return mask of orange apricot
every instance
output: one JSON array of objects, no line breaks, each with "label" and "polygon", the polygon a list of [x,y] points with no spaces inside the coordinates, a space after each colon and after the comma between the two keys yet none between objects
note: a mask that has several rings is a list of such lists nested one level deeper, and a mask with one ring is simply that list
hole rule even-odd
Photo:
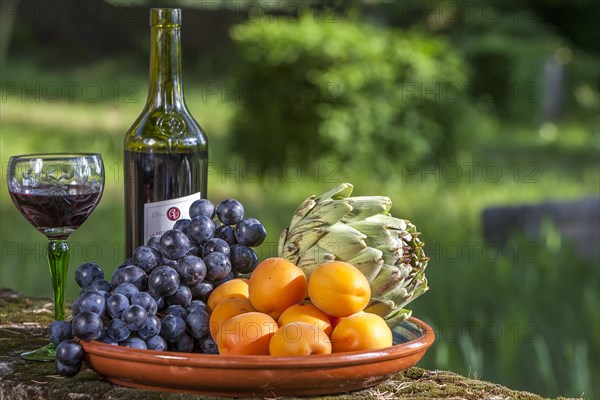
[{"label": "orange apricot", "polygon": [[209,325],[211,336],[215,339],[221,324],[233,317],[244,313],[256,311],[248,299],[236,297],[232,297],[224,300],[217,304],[210,315],[210,320]]},{"label": "orange apricot", "polygon": [[331,335],[332,349],[334,353],[341,352],[372,350],[380,349],[392,346],[393,342],[392,332],[383,318],[375,314],[364,312],[360,312],[347,317],[341,318]]},{"label": "orange apricot", "polygon": [[229,319],[222,324],[217,333],[215,340],[221,355],[269,355],[269,343],[272,337],[278,328],[276,321],[268,315],[260,312],[248,312],[236,316]]},{"label": "orange apricot", "polygon": [[285,309],[304,300],[307,294],[307,280],[303,270],[292,263],[282,258],[270,258],[260,262],[252,273],[249,280],[249,299],[256,310],[266,313],[275,319],[277,319]]},{"label": "orange apricot", "polygon": [[333,329],[329,316],[315,306],[309,303],[303,303],[299,304],[296,304],[289,307],[282,313],[277,322],[280,327],[291,322],[306,322],[311,324],[315,324],[328,335],[330,335]]},{"label": "orange apricot", "polygon": [[234,297],[249,299],[249,280],[245,278],[235,278],[220,285],[215,288],[210,295],[207,301],[207,310],[210,314],[217,304],[226,299]]},{"label": "orange apricot", "polygon": [[331,342],[327,334],[316,324],[305,322],[291,322],[280,327],[273,336],[269,346],[269,351],[272,356],[304,356],[316,354],[330,354],[332,350]]},{"label": "orange apricot", "polygon": [[317,307],[327,314],[334,317],[345,317],[361,311],[366,307],[370,300],[371,292],[370,285],[367,279],[360,270],[348,263],[339,261],[335,261],[322,264],[313,271],[308,282],[308,292],[311,302]]}]

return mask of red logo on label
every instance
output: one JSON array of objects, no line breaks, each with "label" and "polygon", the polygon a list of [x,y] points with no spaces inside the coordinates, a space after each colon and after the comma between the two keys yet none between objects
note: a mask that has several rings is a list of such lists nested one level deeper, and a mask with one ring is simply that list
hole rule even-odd
[{"label": "red logo on label", "polygon": [[176,207],[172,207],[168,209],[167,213],[167,217],[172,221],[176,221],[181,215],[180,210]]}]

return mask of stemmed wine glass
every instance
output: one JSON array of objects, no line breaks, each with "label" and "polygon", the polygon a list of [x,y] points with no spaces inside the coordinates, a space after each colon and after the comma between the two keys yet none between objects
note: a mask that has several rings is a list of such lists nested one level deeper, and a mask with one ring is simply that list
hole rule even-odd
[{"label": "stemmed wine glass", "polygon": [[[8,188],[12,200],[19,211],[35,228],[46,236],[49,241],[47,254],[53,288],[55,320],[65,320],[64,299],[69,258],[69,248],[67,239],[88,217],[96,207],[102,195],[104,186],[104,167],[102,157],[98,154],[85,153],[57,154],[33,154],[14,156],[9,159],[7,176]],[[56,346],[50,343],[38,349],[22,353],[21,357],[27,360],[50,361],[55,360]]]}]

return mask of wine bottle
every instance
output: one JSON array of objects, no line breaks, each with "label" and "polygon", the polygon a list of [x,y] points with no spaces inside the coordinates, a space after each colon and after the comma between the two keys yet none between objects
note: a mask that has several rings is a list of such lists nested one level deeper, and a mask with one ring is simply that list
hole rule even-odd
[{"label": "wine bottle", "polygon": [[147,101],[142,112],[127,133],[124,141],[126,257],[130,257],[136,247],[145,244],[150,237],[159,235],[171,228],[177,219],[188,218],[189,205],[197,199],[206,198],[207,184],[208,152],[207,137],[199,125],[190,114],[185,103],[181,78],[181,49],[180,40],[181,9],[156,8],[151,10],[150,19],[151,32],[150,81]]}]

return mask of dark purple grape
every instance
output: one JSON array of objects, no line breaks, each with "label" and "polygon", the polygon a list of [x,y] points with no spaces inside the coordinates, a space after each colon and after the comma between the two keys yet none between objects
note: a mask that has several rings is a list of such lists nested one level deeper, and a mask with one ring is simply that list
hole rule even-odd
[{"label": "dark purple grape", "polygon": [[231,272],[224,277],[218,280],[212,282],[215,288],[221,285],[226,282],[235,278],[235,276],[233,272]]},{"label": "dark purple grape", "polygon": [[170,305],[180,305],[186,308],[190,303],[192,299],[192,295],[190,289],[184,285],[180,285],[176,292],[173,295],[165,297],[165,301]]},{"label": "dark purple grape", "polygon": [[138,292],[131,297],[130,301],[132,305],[138,305],[144,308],[149,315],[155,315],[159,307],[154,299],[149,293],[145,292]]},{"label": "dark purple grape", "polygon": [[58,374],[62,376],[71,377],[72,377],[78,374],[81,368],[81,363],[75,366],[72,366],[66,365],[57,360],[55,360],[55,368]]},{"label": "dark purple grape", "polygon": [[148,319],[146,324],[142,328],[138,330],[138,336],[142,339],[146,341],[150,340],[153,337],[159,334],[161,329],[161,323],[159,317],[155,315],[151,315]]},{"label": "dark purple grape", "polygon": [[207,305],[206,303],[200,300],[193,300],[186,308],[186,310],[188,314],[195,311],[206,311]]},{"label": "dark purple grape", "polygon": [[148,240],[146,245],[153,248],[158,249],[159,244],[160,240],[160,236],[153,236]]},{"label": "dark purple grape", "polygon": [[157,306],[157,312],[159,312],[163,310],[167,307],[167,305],[163,297],[157,296],[150,293],[156,302]]},{"label": "dark purple grape", "polygon": [[160,335],[164,338],[167,343],[174,343],[180,340],[180,339],[185,333],[186,329],[186,325],[184,319],[175,315],[167,314],[161,320],[161,328]]},{"label": "dark purple grape", "polygon": [[159,251],[153,247],[143,246],[138,246],[135,250],[132,256],[132,260],[133,264],[141,268],[144,272],[149,273],[161,264],[162,257]]},{"label": "dark purple grape", "polygon": [[211,238],[204,244],[203,249],[203,257],[207,257],[210,253],[219,252],[229,256],[230,253],[230,248],[226,241],[222,239],[216,238]]},{"label": "dark purple grape", "polygon": [[49,329],[49,339],[53,344],[57,345],[64,340],[71,339],[73,336],[71,323],[64,321],[55,321],[50,324]]},{"label": "dark purple grape", "polygon": [[136,331],[143,327],[146,323],[148,318],[148,314],[144,308],[138,305],[131,305],[126,309],[124,310],[121,316],[121,320],[124,322],[126,327],[131,331]]},{"label": "dark purple grape", "polygon": [[79,302],[77,298],[73,303],[72,306],[72,315],[73,317],[80,313],[81,311],[80,303]]},{"label": "dark purple grape", "polygon": [[142,291],[147,288],[147,274],[139,267],[135,265],[128,265],[114,271],[112,277],[112,282],[113,288],[123,283],[131,283],[135,285],[138,289]]},{"label": "dark purple grape", "polygon": [[247,246],[239,245],[235,245],[231,247],[230,260],[232,265],[232,269],[239,274],[248,274],[252,272],[258,263],[258,257],[255,251]]},{"label": "dark purple grape", "polygon": [[205,216],[198,216],[192,220],[188,228],[188,234],[190,238],[194,241],[196,245],[202,245],[211,238],[212,238],[216,229],[215,222],[211,219]]},{"label": "dark purple grape", "polygon": [[203,353],[208,354],[219,354],[218,349],[218,347],[211,335],[206,335],[206,336],[198,340],[201,349]]},{"label": "dark purple grape", "polygon": [[211,219],[214,218],[215,212],[215,207],[212,202],[206,199],[200,199],[193,202],[189,209],[189,214],[191,219],[195,218],[199,216],[203,216],[207,217]]},{"label": "dark purple grape", "polygon": [[230,246],[237,244],[237,241],[235,237],[235,232],[233,228],[231,226],[227,225],[222,225],[215,230],[214,237],[215,238],[223,239],[226,243]]},{"label": "dark purple grape", "polygon": [[125,309],[129,307],[130,303],[129,300],[125,295],[117,293],[113,293],[106,301],[106,305],[109,315],[113,318],[121,318],[122,313]]},{"label": "dark purple grape", "polygon": [[106,332],[106,328],[104,328],[102,333],[100,337],[97,339],[96,340],[103,343],[113,345],[118,345],[119,343],[109,336]]},{"label": "dark purple grape", "polygon": [[157,335],[146,341],[147,348],[148,350],[163,351],[167,350],[167,344],[164,339],[160,336]]},{"label": "dark purple grape", "polygon": [[206,281],[201,281],[194,285],[189,286],[190,290],[192,294],[192,300],[200,300],[206,302],[208,299],[214,288],[213,283]]},{"label": "dark purple grape", "polygon": [[85,289],[95,281],[99,279],[104,279],[104,274],[101,268],[95,263],[88,262],[80,265],[75,272],[75,279],[77,283],[81,288]]},{"label": "dark purple grape", "polygon": [[81,364],[83,356],[83,350],[82,346],[78,343],[70,339],[61,341],[57,346],[56,351],[56,360],[60,361],[62,364],[70,366],[76,366]]},{"label": "dark purple grape", "polygon": [[175,268],[180,278],[180,282],[186,285],[192,285],[204,279],[207,273],[207,269],[202,259],[198,257],[189,255],[179,260],[177,267]]},{"label": "dark purple grape", "polygon": [[172,351],[189,353],[193,351],[194,346],[194,342],[192,337],[186,333],[184,333],[179,339],[177,342],[171,343],[169,347]]},{"label": "dark purple grape", "polygon": [[[86,292],[95,292],[101,294],[104,298],[105,300],[109,298],[107,297],[110,296],[110,293],[104,290],[100,290],[92,289],[92,285],[91,285],[86,288],[88,289],[83,289],[79,294],[80,297]],[[77,299],[78,301],[79,299],[79,298]]]},{"label": "dark purple grape", "polygon": [[103,290],[97,290],[95,291],[100,294],[105,298],[103,299],[107,300],[109,296],[110,298],[111,293]]},{"label": "dark purple grape", "polygon": [[183,319],[187,318],[187,313],[186,308],[180,305],[172,305],[166,308],[164,315],[172,315],[177,316]]},{"label": "dark purple grape", "polygon": [[121,319],[112,319],[108,325],[106,330],[106,334],[111,338],[117,342],[121,342],[126,340],[130,335],[130,331],[125,324]]},{"label": "dark purple grape", "polygon": [[91,290],[86,290],[79,296],[78,300],[80,308],[80,311],[87,311],[95,313],[101,316],[105,310],[105,299],[104,295],[100,292]]},{"label": "dark purple grape", "polygon": [[93,282],[89,287],[90,290],[104,291],[108,293],[112,290],[112,285],[107,281],[103,279],[98,279]]},{"label": "dark purple grape", "polygon": [[207,268],[207,272],[206,279],[211,281],[215,281],[223,278],[228,275],[231,271],[231,264],[230,260],[228,256],[222,253],[212,253],[204,258],[204,262]]},{"label": "dark purple grape", "polygon": [[87,311],[82,311],[73,319],[72,324],[73,334],[82,340],[87,341],[95,340],[100,337],[102,333],[103,323],[101,318],[98,314]]},{"label": "dark purple grape", "polygon": [[152,295],[164,297],[169,296],[175,293],[180,285],[180,281],[179,276],[175,269],[165,266],[161,266],[152,271],[148,279],[148,286],[149,290]]},{"label": "dark purple grape", "polygon": [[235,236],[238,243],[244,245],[251,247],[259,246],[265,240],[267,233],[265,228],[257,219],[253,218],[244,219],[237,224],[235,230]]},{"label": "dark purple grape", "polygon": [[122,264],[117,267],[117,269],[122,268],[123,268],[130,265],[134,265],[132,261],[131,262],[131,258],[128,258],[124,260]]},{"label": "dark purple grape", "polygon": [[190,246],[190,241],[186,234],[179,230],[172,229],[167,231],[161,236],[158,249],[164,257],[174,260],[181,258],[186,254]]},{"label": "dark purple grape", "polygon": [[209,325],[210,315],[206,311],[198,310],[191,313],[189,313],[186,319],[187,330],[189,334],[198,339],[208,334],[209,332]]},{"label": "dark purple grape", "polygon": [[123,295],[129,299],[134,295],[137,293],[139,293],[139,289],[133,283],[125,282],[126,283],[122,283],[115,287],[113,294],[119,294]]},{"label": "dark purple grape", "polygon": [[178,264],[178,261],[176,260],[172,260],[167,258],[163,258],[162,261],[162,265],[160,266],[165,266],[170,267],[175,269]]},{"label": "dark purple grape", "polygon": [[202,251],[203,249],[201,245],[193,245],[188,251],[187,255],[189,255],[199,257],[201,258],[202,256]]},{"label": "dark purple grape", "polygon": [[180,219],[176,221],[172,229],[176,229],[181,231],[187,234],[187,230],[191,221],[191,219]]},{"label": "dark purple grape", "polygon": [[146,342],[139,338],[135,337],[130,337],[125,341],[120,344],[123,346],[128,347],[134,349],[140,349],[145,350],[147,349]]},{"label": "dark purple grape", "polygon": [[234,199],[227,199],[218,204],[216,210],[216,214],[218,218],[223,224],[228,225],[234,225],[243,219],[244,213],[244,209],[242,204],[238,201]]}]

